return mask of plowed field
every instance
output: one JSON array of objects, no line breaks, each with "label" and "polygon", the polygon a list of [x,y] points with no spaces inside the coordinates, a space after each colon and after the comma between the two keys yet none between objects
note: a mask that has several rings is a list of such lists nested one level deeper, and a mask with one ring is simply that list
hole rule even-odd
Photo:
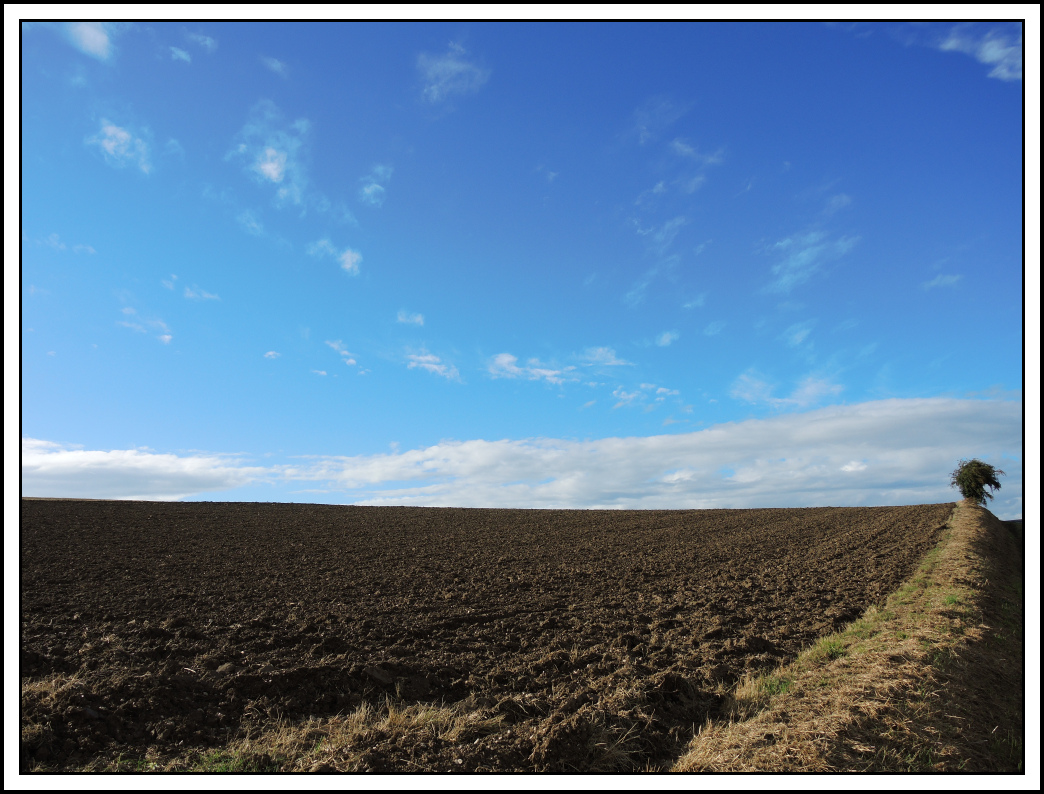
[{"label": "plowed field", "polygon": [[668,511],[593,511],[371,507],[275,504],[23,500],[21,506],[21,594],[22,768],[82,768],[94,759],[172,757],[224,746],[233,738],[255,734],[276,720],[329,719],[355,712],[364,704],[455,704],[485,728],[453,734],[372,732],[345,768],[376,771],[543,771],[640,769],[672,760],[743,672],[773,666],[860,614],[898,586],[937,539],[954,506]]}]

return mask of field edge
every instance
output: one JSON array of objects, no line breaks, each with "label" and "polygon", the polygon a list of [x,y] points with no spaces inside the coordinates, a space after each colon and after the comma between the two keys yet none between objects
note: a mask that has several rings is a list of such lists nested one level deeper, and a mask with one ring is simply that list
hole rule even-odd
[{"label": "field edge", "polygon": [[705,722],[670,772],[731,772],[1024,773],[1024,610],[1023,565],[1018,522],[1003,522],[971,501],[957,502],[940,540],[925,557],[916,573],[887,599],[883,607],[872,607],[857,621],[818,642],[793,661],[773,671],[740,681],[730,694],[721,718]]}]

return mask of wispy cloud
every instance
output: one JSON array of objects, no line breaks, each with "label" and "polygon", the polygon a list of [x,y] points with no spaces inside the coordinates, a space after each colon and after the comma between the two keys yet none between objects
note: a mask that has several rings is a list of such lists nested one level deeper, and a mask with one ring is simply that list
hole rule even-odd
[{"label": "wispy cloud", "polygon": [[633,129],[638,138],[639,145],[643,145],[650,141],[658,139],[665,131],[688,112],[688,106],[680,104],[666,97],[658,96],[648,100],[635,110],[633,115],[634,123]]},{"label": "wispy cloud", "polygon": [[307,249],[308,254],[318,257],[333,257],[339,262],[342,269],[352,275],[358,275],[362,257],[360,253],[349,248],[341,251],[331,243],[329,239],[323,238],[309,245]]},{"label": "wispy cloud", "polygon": [[106,119],[102,119],[99,133],[86,139],[85,143],[96,146],[101,150],[107,162],[115,167],[136,166],[145,174],[149,174],[153,168],[149,159],[149,148],[143,139],[133,134],[129,131],[110,122]]},{"label": "wispy cloud", "polygon": [[339,354],[346,365],[353,366],[357,364],[357,362],[353,354],[344,347],[342,340],[338,340],[332,341],[328,340],[324,343]]},{"label": "wispy cloud", "polygon": [[797,347],[804,343],[811,333],[815,323],[812,321],[807,321],[802,323],[792,324],[783,332],[782,337],[788,346],[793,347]]},{"label": "wispy cloud", "polygon": [[262,235],[264,231],[263,225],[257,218],[253,212],[249,210],[245,210],[237,216],[237,221],[242,228],[248,233],[257,236]]},{"label": "wispy cloud", "polygon": [[[138,333],[147,334],[150,330],[156,334],[155,338],[163,344],[168,344],[172,341],[173,337],[169,327],[163,320],[156,318],[140,318],[136,320],[125,320],[117,321],[116,325],[128,328]],[[137,317],[137,312],[131,307],[124,307],[120,312],[128,317]]]},{"label": "wispy cloud", "polygon": [[1017,24],[1007,28],[991,27],[984,29],[983,25],[964,24],[954,26],[936,45],[939,50],[958,52],[972,56],[981,63],[991,67],[988,77],[1007,81],[1020,81],[1023,76],[1023,40]]},{"label": "wispy cloud", "polygon": [[455,366],[445,363],[437,356],[422,349],[420,353],[407,353],[408,369],[419,368],[450,380],[460,381],[459,372]]},{"label": "wispy cloud", "polygon": [[286,78],[288,75],[288,67],[286,63],[275,58],[271,57],[262,57],[261,61],[265,67],[281,77]]},{"label": "wispy cloud", "polygon": [[824,214],[831,215],[850,205],[852,201],[851,197],[846,194],[841,193],[830,197],[827,201],[824,210]]},{"label": "wispy cloud", "polygon": [[45,246],[57,251],[63,252],[69,250],[76,254],[85,254],[92,255],[97,253],[95,249],[91,246],[86,244],[78,244],[68,245],[63,241],[58,233],[52,233],[45,238],[33,240],[34,244]]},{"label": "wispy cloud", "polygon": [[656,345],[663,347],[669,346],[672,342],[678,339],[680,335],[678,331],[665,331],[656,338]]},{"label": "wispy cloud", "polygon": [[184,50],[173,46],[169,48],[172,60],[179,60],[187,63],[191,63],[192,59],[190,54]]},{"label": "wispy cloud", "polygon": [[637,233],[645,238],[650,251],[659,256],[665,255],[679,233],[690,221],[684,216],[677,216],[657,226],[642,228],[640,224],[635,224]]},{"label": "wispy cloud", "polygon": [[686,158],[704,166],[711,165],[718,165],[724,163],[724,149],[719,149],[714,154],[709,154],[699,151],[698,148],[690,144],[682,138],[675,138],[671,143],[670,147],[673,152],[680,157]]},{"label": "wispy cloud", "polygon": [[938,287],[951,287],[956,285],[963,277],[962,275],[946,274],[940,274],[930,281],[922,283],[922,287],[927,290]]},{"label": "wispy cloud", "polygon": [[632,362],[618,358],[615,351],[611,348],[607,347],[593,347],[587,349],[581,354],[577,358],[581,364],[588,366],[631,366]]},{"label": "wispy cloud", "polygon": [[621,387],[614,389],[613,396],[619,401],[613,406],[614,410],[622,407],[633,406],[642,406],[646,412],[655,409],[669,397],[680,395],[680,391],[650,383],[641,383],[636,391],[629,392]]},{"label": "wispy cloud", "polygon": [[359,200],[369,205],[378,207],[383,204],[386,192],[386,185],[390,179],[393,171],[391,166],[378,164],[374,166],[370,173],[360,180],[362,184],[358,193]]},{"label": "wispy cloud", "polygon": [[42,440],[22,439],[22,492],[28,496],[175,499],[262,482],[312,483],[338,493],[336,501],[353,503],[473,507],[552,508],[704,509],[841,505],[892,505],[952,502],[959,496],[949,487],[949,471],[970,450],[1009,473],[990,510],[1004,519],[1022,516],[1022,403],[1016,401],[935,398],[884,400],[724,424],[689,433],[582,441],[549,438],[447,441],[428,447],[376,455],[304,458],[292,465],[253,466],[242,458],[205,454],[178,455],[139,450],[87,451]]},{"label": "wispy cloud", "polygon": [[202,289],[195,285],[191,287],[186,287],[184,291],[184,297],[193,300],[220,300],[219,296]]},{"label": "wispy cloud", "polygon": [[421,53],[417,60],[417,67],[421,74],[423,85],[423,97],[430,103],[439,103],[454,95],[461,95],[477,92],[488,80],[491,72],[465,59],[466,51],[460,44],[451,43],[447,52],[437,56]]},{"label": "wispy cloud", "polygon": [[641,391],[627,392],[623,387],[614,389],[612,394],[618,401],[613,407],[614,410],[618,408],[630,405],[640,398],[642,395]]},{"label": "wispy cloud", "polygon": [[683,308],[688,309],[702,307],[705,305],[706,297],[706,293],[702,293],[683,304]]},{"label": "wispy cloud", "polygon": [[422,326],[424,325],[424,318],[422,314],[408,312],[404,309],[400,309],[397,315],[397,322],[407,324]]},{"label": "wispy cloud", "polygon": [[637,234],[644,238],[648,256],[654,260],[655,264],[645,272],[625,295],[623,300],[632,305],[637,305],[644,300],[646,291],[660,273],[669,270],[675,266],[679,259],[679,255],[670,253],[670,249],[679,233],[690,221],[684,216],[678,216],[660,224],[647,227],[643,227],[637,219],[631,219]]},{"label": "wispy cloud", "polygon": [[207,35],[198,33],[189,33],[185,36],[192,42],[201,47],[209,53],[213,53],[217,48],[217,41],[213,38]]},{"label": "wispy cloud", "polygon": [[767,287],[768,291],[786,293],[807,281],[822,268],[825,263],[840,258],[849,252],[858,242],[860,238],[844,236],[831,240],[824,231],[812,231],[793,235],[774,244],[769,250],[774,253],[782,255],[782,260],[772,268],[771,272],[775,278]]},{"label": "wispy cloud", "polygon": [[726,325],[725,321],[715,321],[708,324],[704,329],[702,333],[707,336],[714,336],[720,334]]},{"label": "wispy cloud", "polygon": [[773,397],[774,387],[762,379],[756,372],[749,371],[740,375],[733,384],[730,394],[735,399],[754,404],[767,405],[777,410],[810,408],[840,394],[843,390],[843,386],[833,383],[826,379],[812,375],[806,376],[787,397]]},{"label": "wispy cloud", "polygon": [[270,100],[261,100],[251,111],[249,120],[236,137],[237,143],[227,158],[236,159],[244,163],[246,170],[259,184],[269,184],[275,186],[275,200],[278,205],[303,205],[308,185],[305,163],[304,149],[305,137],[310,129],[310,122],[302,118],[286,125],[279,109]]},{"label": "wispy cloud", "polygon": [[275,351],[267,351],[263,356],[264,358],[272,360],[279,358],[281,354]]},{"label": "wispy cloud", "polygon": [[113,23],[95,22],[81,22],[64,23],[62,29],[66,38],[72,45],[85,54],[102,61],[107,61],[113,53],[112,36],[121,29]]},{"label": "wispy cloud", "polygon": [[534,380],[544,380],[553,384],[559,384],[577,379],[573,372],[576,368],[572,366],[557,368],[542,364],[537,358],[532,358],[523,366],[519,366],[517,357],[508,353],[501,353],[493,357],[488,363],[487,370],[493,378],[512,378]]}]

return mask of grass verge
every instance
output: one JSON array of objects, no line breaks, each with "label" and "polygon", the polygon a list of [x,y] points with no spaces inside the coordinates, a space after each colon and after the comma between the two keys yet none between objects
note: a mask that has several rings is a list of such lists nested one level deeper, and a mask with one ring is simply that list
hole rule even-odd
[{"label": "grass verge", "polygon": [[[84,771],[107,772],[146,771],[216,773],[299,772],[353,772],[376,771],[383,750],[401,744],[428,746],[455,745],[500,730],[502,718],[498,715],[491,718],[478,712],[468,710],[462,705],[402,704],[388,697],[377,708],[365,702],[349,714],[320,719],[315,718],[297,722],[280,721],[252,735],[237,738],[224,747],[207,751],[195,751],[173,758],[120,759],[105,762]],[[431,771],[420,768],[413,771]]]},{"label": "grass verge", "polygon": [[937,772],[1022,773],[1024,769],[1024,628],[1021,548],[1014,530],[982,508],[967,501],[957,504],[939,543],[926,557],[916,574],[880,607],[873,607],[842,632],[826,637],[789,664],[769,673],[740,682],[731,694],[722,717],[703,726],[671,770],[682,772]]}]

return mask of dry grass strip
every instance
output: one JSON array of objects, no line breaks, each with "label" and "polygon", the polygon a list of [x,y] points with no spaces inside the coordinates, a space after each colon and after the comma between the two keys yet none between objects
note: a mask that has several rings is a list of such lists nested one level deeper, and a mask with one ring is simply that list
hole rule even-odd
[{"label": "dry grass strip", "polygon": [[[403,705],[388,697],[377,708],[365,702],[349,714],[328,718],[314,718],[301,721],[276,720],[275,724],[234,740],[222,749],[203,752],[197,751],[173,759],[159,757],[100,763],[84,771],[243,772],[368,772],[371,755],[376,746],[436,739],[451,744],[496,732],[501,728],[502,718],[468,710],[461,704],[446,705],[422,704]],[[402,771],[431,771],[419,767]]]},{"label": "dry grass strip", "polygon": [[823,639],[792,663],[772,673],[742,682],[733,693],[725,718],[704,725],[672,770],[688,772],[995,772],[1020,773],[1024,770],[1023,599],[1020,551],[1011,528],[984,509],[966,501],[957,504],[940,544],[927,556],[917,574],[887,600],[883,608],[873,608],[843,632]]}]

